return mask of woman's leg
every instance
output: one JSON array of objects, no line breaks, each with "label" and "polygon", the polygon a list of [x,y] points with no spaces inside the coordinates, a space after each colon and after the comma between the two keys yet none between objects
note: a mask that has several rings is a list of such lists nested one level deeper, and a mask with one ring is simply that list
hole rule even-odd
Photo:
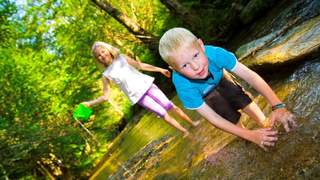
[{"label": "woman's leg", "polygon": [[147,95],[151,97],[155,101],[165,109],[168,111],[169,110],[172,108],[173,108],[173,104],[161,90],[154,84],[153,84],[147,92]]},{"label": "woman's leg", "polygon": [[184,113],[181,109],[173,104],[159,88],[155,85],[154,85],[149,89],[148,94],[151,97],[163,107],[168,111],[168,110],[172,110],[181,118],[193,126],[197,126],[199,123],[199,121],[193,122],[188,115]]},{"label": "woman's leg", "polygon": [[183,127],[173,118],[172,118],[167,112],[163,118],[165,121],[175,128],[181,131],[184,135],[184,137],[188,136],[189,135],[189,131]]},{"label": "woman's leg", "polygon": [[196,127],[200,122],[199,120],[194,122],[190,119],[190,117],[186,114],[177,106],[173,104],[173,106],[172,110],[181,118],[193,126]]},{"label": "woman's leg", "polygon": [[184,133],[184,136],[186,136],[189,134],[188,130],[187,130],[183,127],[173,118],[167,113],[166,109],[165,109],[157,102],[151,97],[147,94],[139,100],[138,104],[151,111],[154,112],[161,117],[168,123],[172,126],[177,129],[183,133]]}]

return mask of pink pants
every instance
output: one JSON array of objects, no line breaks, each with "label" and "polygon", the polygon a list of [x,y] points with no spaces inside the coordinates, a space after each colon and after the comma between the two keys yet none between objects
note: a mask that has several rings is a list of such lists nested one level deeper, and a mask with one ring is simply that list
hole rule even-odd
[{"label": "pink pants", "polygon": [[150,88],[148,90],[141,98],[138,102],[138,104],[147,109],[151,111],[156,113],[158,115],[163,118],[169,109],[170,110],[173,106],[173,104],[159,88],[154,84],[152,84]]}]

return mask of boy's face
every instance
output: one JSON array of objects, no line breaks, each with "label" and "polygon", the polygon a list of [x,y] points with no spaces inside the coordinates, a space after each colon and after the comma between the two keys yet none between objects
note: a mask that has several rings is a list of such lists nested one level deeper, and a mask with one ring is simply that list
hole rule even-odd
[{"label": "boy's face", "polygon": [[171,65],[174,70],[187,77],[191,79],[204,79],[209,75],[208,68],[208,60],[205,54],[204,50],[204,46],[203,42],[199,39],[194,43],[190,45],[186,45],[182,46],[176,51],[171,55]]}]

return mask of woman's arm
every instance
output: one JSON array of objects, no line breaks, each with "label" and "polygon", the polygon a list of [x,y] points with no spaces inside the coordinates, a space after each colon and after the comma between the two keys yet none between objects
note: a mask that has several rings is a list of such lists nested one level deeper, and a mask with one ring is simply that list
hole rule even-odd
[{"label": "woman's arm", "polygon": [[89,101],[83,102],[84,105],[88,107],[101,103],[108,100],[109,94],[109,80],[105,77],[104,76],[102,80],[103,84],[103,95],[99,97],[96,99]]},{"label": "woman's arm", "polygon": [[166,69],[165,69],[148,64],[144,63],[143,63],[139,61],[137,61],[127,56],[125,56],[126,59],[129,64],[137,69],[145,71],[154,72],[159,72],[163,74],[165,76],[169,78],[171,75],[170,71],[169,71]]}]

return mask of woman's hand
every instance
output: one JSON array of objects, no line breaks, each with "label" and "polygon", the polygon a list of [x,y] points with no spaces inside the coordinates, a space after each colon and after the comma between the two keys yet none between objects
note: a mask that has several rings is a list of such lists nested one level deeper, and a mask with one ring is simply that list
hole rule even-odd
[{"label": "woman's hand", "polygon": [[169,70],[165,69],[160,69],[160,71],[158,71],[168,78],[172,77],[171,76],[171,72]]},{"label": "woman's hand", "polygon": [[90,107],[90,103],[88,102],[82,102],[81,104],[85,105],[86,107]]},{"label": "woman's hand", "polygon": [[285,108],[281,108],[273,111],[272,112],[269,118],[272,123],[273,124],[278,121],[282,123],[286,132],[289,132],[290,130],[291,129],[297,127],[296,121],[296,117],[289,111]]},{"label": "woman's hand", "polygon": [[249,140],[256,144],[260,147],[266,151],[267,149],[267,147],[274,146],[276,141],[278,140],[277,135],[278,132],[273,130],[270,128],[264,128],[262,129],[252,130],[248,140]]}]

